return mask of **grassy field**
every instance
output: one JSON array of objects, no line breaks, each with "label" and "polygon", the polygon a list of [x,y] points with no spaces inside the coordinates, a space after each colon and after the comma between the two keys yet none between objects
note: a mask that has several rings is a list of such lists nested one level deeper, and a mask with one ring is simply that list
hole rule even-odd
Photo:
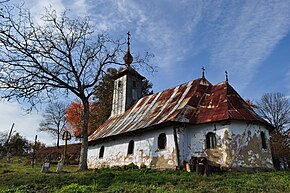
[{"label": "grassy field", "polygon": [[79,172],[77,166],[65,166],[63,173],[55,173],[56,165],[52,165],[48,174],[41,173],[41,166],[37,165],[33,168],[26,162],[19,164],[15,162],[11,164],[6,163],[0,160],[0,192],[64,192],[68,193],[73,192],[159,192],[290,192],[290,172],[268,172],[252,173],[234,172],[216,173],[209,177],[200,176],[195,173],[189,173],[182,171],[161,171],[146,169],[134,169],[131,167],[108,169],[104,169],[95,171]]}]

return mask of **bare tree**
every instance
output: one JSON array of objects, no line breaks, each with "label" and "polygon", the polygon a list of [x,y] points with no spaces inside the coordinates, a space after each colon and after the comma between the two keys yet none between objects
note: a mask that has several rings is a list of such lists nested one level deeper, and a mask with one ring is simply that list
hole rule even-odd
[{"label": "bare tree", "polygon": [[[10,0],[0,0],[0,6],[4,5],[5,3],[9,1]],[[4,14],[2,13],[3,9],[4,8],[0,7],[0,17],[4,18]]]},{"label": "bare tree", "polygon": [[290,136],[288,135],[289,131],[290,115],[290,105],[289,100],[286,96],[281,93],[274,92],[276,93],[267,93],[262,96],[260,100],[256,103],[257,109],[257,113],[264,118],[273,125],[275,129],[271,133],[271,140],[270,140],[272,152],[274,167],[277,169],[281,169],[280,166],[284,163],[280,161],[290,159]]},{"label": "bare tree", "polygon": [[57,138],[57,147],[59,147],[59,145],[60,137],[66,127],[67,124],[65,111],[66,111],[67,106],[65,103],[61,102],[55,102],[50,104],[49,104],[45,110],[43,116],[44,119],[40,122],[39,127],[40,125],[39,131],[46,132],[47,132],[52,135],[52,136]]},{"label": "bare tree", "polygon": [[281,93],[276,92],[272,93],[267,93],[262,96],[260,100],[256,102],[257,109],[257,113],[273,125],[277,131],[283,134],[289,132],[290,114],[290,103],[288,98],[284,95]]},{"label": "bare tree", "polygon": [[[93,95],[97,84],[101,79],[106,68],[117,64],[124,65],[121,59],[124,53],[120,48],[126,42],[119,40],[114,40],[103,34],[95,34],[91,28],[88,18],[80,18],[72,19],[68,18],[66,13],[59,15],[53,10],[47,10],[42,19],[41,25],[39,25],[32,20],[30,12],[20,9],[18,17],[13,17],[11,9],[7,7],[0,31],[0,88],[3,90],[1,98],[10,100],[14,98],[21,102],[29,102],[32,108],[40,103],[54,99],[65,94],[73,95],[79,99],[83,105],[82,141],[79,170],[87,170],[88,134],[89,112],[89,100]],[[147,66],[148,54],[143,57],[137,57],[134,62]]]}]

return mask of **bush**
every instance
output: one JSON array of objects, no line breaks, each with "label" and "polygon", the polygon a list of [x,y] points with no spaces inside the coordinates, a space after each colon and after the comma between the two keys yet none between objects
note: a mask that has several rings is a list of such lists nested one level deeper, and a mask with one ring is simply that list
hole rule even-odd
[{"label": "bush", "polygon": [[90,186],[80,185],[73,183],[75,184],[69,184],[71,185],[64,186],[60,189],[59,193],[90,193],[94,191],[95,189],[95,187],[94,186]]},{"label": "bush", "polygon": [[132,163],[129,164],[124,166],[125,171],[126,170],[130,170],[139,169],[139,168],[136,164]]}]

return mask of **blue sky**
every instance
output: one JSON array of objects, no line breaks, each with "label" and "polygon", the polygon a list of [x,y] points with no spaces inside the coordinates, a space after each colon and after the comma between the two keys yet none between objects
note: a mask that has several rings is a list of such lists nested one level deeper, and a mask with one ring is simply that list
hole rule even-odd
[{"label": "blue sky", "polygon": [[[44,1],[39,0],[26,0],[26,6],[30,8],[37,22],[42,13],[43,7],[51,5],[59,12],[69,9],[71,15],[82,16],[89,16],[96,31],[104,31],[114,37],[126,37],[127,30],[131,32],[131,49],[133,53],[142,53],[147,50],[155,55],[150,62],[158,67],[158,71],[152,75],[144,71],[139,72],[148,78],[154,85],[154,93],[173,87],[201,76],[201,67],[204,65],[206,77],[211,83],[216,84],[225,80],[225,70],[228,71],[230,84],[238,91],[242,97],[257,100],[266,92],[280,92],[290,96],[290,1],[285,0],[277,1],[260,1],[256,0],[240,1],[166,0],[149,0],[145,1],[123,0],[51,0]],[[12,120],[18,120],[19,132],[33,140],[41,113],[23,117],[18,104],[12,104],[0,103],[0,115],[6,114],[0,117],[0,130],[11,128]],[[41,139],[47,143],[51,143],[45,135],[41,134]],[[3,109],[12,113],[5,113]]]}]

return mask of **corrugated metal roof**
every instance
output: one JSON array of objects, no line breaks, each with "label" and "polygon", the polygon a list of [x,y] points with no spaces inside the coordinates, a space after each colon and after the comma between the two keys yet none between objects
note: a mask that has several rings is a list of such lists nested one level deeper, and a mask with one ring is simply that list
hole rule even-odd
[{"label": "corrugated metal roof", "polygon": [[227,82],[223,82],[214,86],[204,78],[200,78],[161,92],[151,95],[142,98],[130,108],[123,115],[112,116],[89,137],[90,141],[120,134],[150,127],[171,121],[193,124],[200,124],[225,120],[236,120],[257,121],[265,124],[269,124],[258,116],[251,108]]}]

